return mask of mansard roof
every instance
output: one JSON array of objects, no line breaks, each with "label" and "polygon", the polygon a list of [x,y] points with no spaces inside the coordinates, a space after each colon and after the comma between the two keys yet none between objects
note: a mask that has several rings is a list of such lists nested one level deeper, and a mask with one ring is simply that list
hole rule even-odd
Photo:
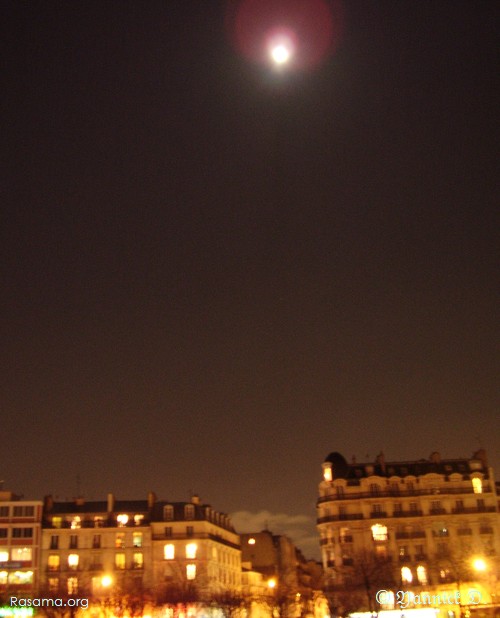
[{"label": "mansard roof", "polygon": [[438,452],[432,453],[429,459],[423,459],[412,461],[386,461],[382,453],[376,457],[375,462],[356,463],[356,462],[348,463],[342,455],[336,452],[331,453],[325,458],[325,462],[330,462],[332,466],[333,478],[347,480],[365,478],[370,476],[391,477],[399,477],[403,478],[411,476],[418,477],[432,473],[447,476],[456,473],[466,477],[475,472],[481,472],[486,479],[489,475],[485,451],[481,450],[473,454],[471,458],[464,458],[442,459]]}]

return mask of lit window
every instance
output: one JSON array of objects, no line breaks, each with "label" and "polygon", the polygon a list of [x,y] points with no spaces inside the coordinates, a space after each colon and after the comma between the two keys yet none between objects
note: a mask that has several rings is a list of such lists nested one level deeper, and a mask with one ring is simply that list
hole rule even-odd
[{"label": "lit window", "polygon": [[123,533],[117,533],[115,539],[115,548],[120,549],[126,548],[125,547],[125,534]]},{"label": "lit window", "polygon": [[9,554],[8,550],[6,550],[2,549],[1,551],[0,549],[0,562],[5,562],[9,561]]},{"label": "lit window", "polygon": [[331,466],[327,465],[325,465],[323,472],[324,480],[329,482],[332,481],[332,471]]},{"label": "lit window", "polygon": [[256,541],[254,537],[248,539],[248,544],[251,545],[255,545]]},{"label": "lit window", "polygon": [[103,527],[104,523],[104,518],[101,516],[95,516],[94,519],[94,527],[99,528]]},{"label": "lit window", "polygon": [[78,592],[78,579],[75,577],[69,577],[67,581],[67,591],[68,595],[76,595]]},{"label": "lit window", "polygon": [[70,554],[68,557],[68,566],[71,568],[77,568],[79,563],[79,558],[78,554]]},{"label": "lit window", "polygon": [[375,524],[371,527],[373,540],[378,541],[386,541],[388,537],[387,527],[380,524]]},{"label": "lit window", "polygon": [[141,532],[135,532],[133,535],[133,547],[137,547],[138,548],[142,547],[142,541],[143,537]]},{"label": "lit window", "polygon": [[422,585],[427,585],[428,583],[428,579],[426,569],[424,566],[421,565],[417,567],[417,576],[418,582]]},{"label": "lit window", "polygon": [[169,560],[173,560],[175,556],[175,548],[174,544],[168,544],[164,545],[164,559]]},{"label": "lit window", "polygon": [[196,565],[194,564],[187,564],[186,567],[186,576],[187,580],[194,580],[196,576]]},{"label": "lit window", "polygon": [[186,558],[189,559],[194,559],[196,558],[197,548],[197,544],[195,543],[190,543],[186,545]]},{"label": "lit window", "polygon": [[60,563],[60,556],[55,554],[53,554],[48,556],[48,567],[49,571],[54,571],[59,569]]},{"label": "lit window", "polygon": [[473,478],[472,481],[473,489],[474,493],[480,494],[483,490],[482,485],[482,480],[479,478]]},{"label": "lit window", "polygon": [[12,561],[32,561],[32,548],[24,547],[20,548],[12,548]]},{"label": "lit window", "polygon": [[413,576],[411,571],[410,568],[405,566],[401,568],[401,579],[403,583],[411,583],[413,579]]},{"label": "lit window", "polygon": [[51,593],[55,593],[58,591],[59,587],[59,578],[55,577],[56,578],[52,577],[48,578],[48,584],[49,590]]},{"label": "lit window", "polygon": [[375,552],[377,556],[384,559],[387,558],[387,547],[382,545],[379,545],[375,546]]},{"label": "lit window", "polygon": [[119,514],[117,517],[117,522],[119,527],[123,527],[126,526],[129,520],[129,516],[126,514]]},{"label": "lit window", "polygon": [[134,524],[137,526],[143,525],[144,515],[140,514],[137,514],[135,515],[134,516]]},{"label": "lit window", "polygon": [[342,527],[340,530],[340,541],[341,543],[346,542],[350,542],[352,541],[352,537],[350,533],[350,529],[346,527]]},{"label": "lit window", "polygon": [[4,585],[8,584],[7,583],[8,574],[7,571],[0,571],[0,584]]},{"label": "lit window", "polygon": [[81,518],[80,516],[76,516],[71,519],[71,523],[70,525],[71,529],[77,529],[81,528]]},{"label": "lit window", "polygon": [[126,563],[126,558],[124,553],[119,553],[115,554],[115,568],[118,569],[125,569]]},{"label": "lit window", "polygon": [[9,583],[22,585],[25,584],[31,584],[33,581],[33,571],[16,571],[9,576]]},{"label": "lit window", "polygon": [[143,567],[143,554],[139,552],[137,552],[133,554],[133,568],[138,569],[142,569]]},{"label": "lit window", "polygon": [[61,528],[62,526],[62,518],[59,516],[54,516],[56,517],[52,517],[52,526],[55,528]]}]

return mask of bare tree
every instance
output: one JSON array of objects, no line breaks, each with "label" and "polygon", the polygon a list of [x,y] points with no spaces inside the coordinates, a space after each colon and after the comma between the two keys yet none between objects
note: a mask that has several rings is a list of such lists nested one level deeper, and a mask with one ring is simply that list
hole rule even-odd
[{"label": "bare tree", "polygon": [[378,556],[372,552],[361,550],[349,558],[349,563],[342,566],[342,583],[331,586],[330,600],[333,610],[342,613],[364,609],[375,611],[375,594],[378,589],[389,588],[395,584],[392,561],[388,556]]}]

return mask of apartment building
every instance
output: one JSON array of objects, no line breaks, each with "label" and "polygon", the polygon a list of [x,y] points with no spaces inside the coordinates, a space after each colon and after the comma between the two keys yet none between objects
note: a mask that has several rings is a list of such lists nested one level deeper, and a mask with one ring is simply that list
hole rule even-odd
[{"label": "apartment building", "polygon": [[42,501],[27,501],[9,491],[0,491],[0,593],[4,596],[12,594],[32,594],[38,587],[40,573],[39,556],[41,537]]},{"label": "apartment building", "polygon": [[498,501],[493,471],[488,465],[485,450],[479,450],[469,458],[443,459],[436,451],[427,460],[386,462],[383,453],[372,463],[349,462],[338,452],[329,454],[322,465],[323,478],[320,483],[317,507],[317,528],[319,532],[323,563],[329,585],[335,588],[354,586],[363,579],[366,585],[370,576],[378,586],[394,584],[418,588],[481,580],[489,586],[490,592],[497,588],[496,574],[499,570],[500,540]]},{"label": "apartment building", "polygon": [[188,502],[157,502],[151,523],[153,562],[155,587],[160,597],[169,598],[183,595],[204,600],[224,594],[238,594],[241,590],[241,551],[239,535],[235,532],[228,515],[216,511],[208,504],[202,504],[196,495]]},{"label": "apartment building", "polygon": [[72,501],[56,502],[50,496],[45,498],[41,550],[41,562],[42,566],[41,589],[56,594],[101,596],[124,590],[139,591],[151,586],[152,580],[150,519],[154,503],[154,494],[149,494],[148,500],[117,500],[111,492],[104,501],[86,501],[82,498]]}]

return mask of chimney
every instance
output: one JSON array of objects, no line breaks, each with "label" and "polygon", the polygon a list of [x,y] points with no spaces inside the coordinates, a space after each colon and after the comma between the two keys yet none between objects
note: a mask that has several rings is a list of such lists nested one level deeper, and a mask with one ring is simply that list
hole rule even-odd
[{"label": "chimney", "polygon": [[148,509],[152,510],[156,501],[156,494],[152,491],[151,490],[148,494],[147,501],[148,505]]},{"label": "chimney", "polygon": [[80,496],[75,499],[75,505],[78,506],[82,506],[84,505],[85,501],[83,497]]},{"label": "chimney", "polygon": [[382,450],[377,456],[376,459],[376,464],[378,464],[385,475],[386,472],[386,467],[385,456]]},{"label": "chimney", "polygon": [[439,452],[436,451],[431,453],[430,458],[431,462],[438,464],[441,462],[441,457]]},{"label": "chimney", "polygon": [[51,512],[53,509],[54,503],[53,496],[51,495],[46,495],[44,498],[44,511],[47,512]]},{"label": "chimney", "polygon": [[191,503],[197,505],[201,504],[200,503],[200,499],[198,495],[194,494],[191,498]]},{"label": "chimney", "polygon": [[473,454],[473,459],[479,459],[482,463],[484,468],[488,470],[488,465],[487,454],[485,449],[481,448]]},{"label": "chimney", "polygon": [[108,493],[107,496],[107,512],[111,514],[114,510],[115,506],[115,497],[113,493]]}]

